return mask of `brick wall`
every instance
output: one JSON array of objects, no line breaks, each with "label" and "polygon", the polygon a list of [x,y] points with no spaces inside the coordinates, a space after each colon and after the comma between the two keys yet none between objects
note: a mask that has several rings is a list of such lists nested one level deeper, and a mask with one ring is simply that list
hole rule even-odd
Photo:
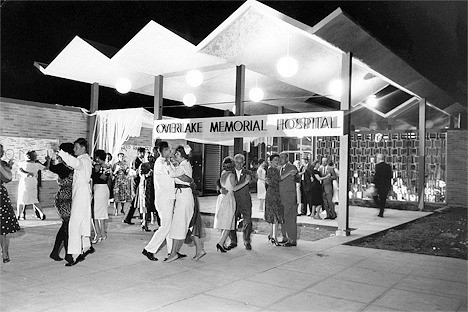
[{"label": "brick wall", "polygon": [[[88,117],[81,112],[80,108],[18,100],[14,99],[0,98],[0,127],[2,136],[15,137],[22,137],[46,139],[58,139],[60,143],[73,141],[80,137],[87,138],[87,121]],[[53,198],[57,190],[57,182],[53,180],[44,180],[42,184],[39,197],[43,207],[53,207]],[[16,208],[18,181],[13,181],[6,184],[14,208]]]},{"label": "brick wall", "polygon": [[446,188],[447,204],[454,205],[461,205],[467,207],[468,205],[468,160],[467,162],[468,155],[468,131],[464,130],[447,130],[447,175]]}]

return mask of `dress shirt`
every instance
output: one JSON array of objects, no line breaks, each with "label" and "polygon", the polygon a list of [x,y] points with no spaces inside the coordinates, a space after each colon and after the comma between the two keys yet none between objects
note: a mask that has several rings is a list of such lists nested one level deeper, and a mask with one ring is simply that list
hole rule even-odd
[{"label": "dress shirt", "polygon": [[241,168],[241,170],[235,169],[236,170],[237,180],[240,181],[242,170]]}]

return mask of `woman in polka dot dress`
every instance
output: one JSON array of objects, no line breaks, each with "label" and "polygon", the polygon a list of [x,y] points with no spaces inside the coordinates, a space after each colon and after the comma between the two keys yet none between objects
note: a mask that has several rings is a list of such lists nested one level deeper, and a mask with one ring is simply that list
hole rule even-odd
[{"label": "woman in polka dot dress", "polygon": [[[10,200],[8,193],[3,183],[7,183],[11,181],[12,177],[11,168],[11,164],[0,160],[0,228],[0,242],[2,250],[3,263],[10,262],[8,250],[9,244],[9,239],[8,234],[16,232],[20,230],[20,226],[19,225],[12,206]],[[0,158],[3,157],[4,153],[3,145],[0,143]]]}]

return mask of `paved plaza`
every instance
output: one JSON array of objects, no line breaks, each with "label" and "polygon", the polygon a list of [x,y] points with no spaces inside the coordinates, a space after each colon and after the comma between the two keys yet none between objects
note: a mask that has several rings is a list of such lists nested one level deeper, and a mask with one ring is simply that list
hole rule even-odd
[{"label": "paved plaza", "polygon": [[[11,239],[10,252],[11,263],[1,264],[1,311],[300,311],[467,311],[467,261],[457,259],[347,246],[343,243],[422,217],[428,213],[386,209],[385,218],[376,218],[377,211],[370,208],[350,207],[350,227],[354,229],[348,237],[333,236],[313,242],[298,240],[298,246],[293,248],[277,247],[267,244],[267,236],[254,234],[252,243],[253,251],[248,251],[241,246],[224,254],[216,251],[215,246],[220,234],[216,230],[208,229],[204,244],[207,255],[198,261],[191,260],[195,252],[194,246],[184,245],[181,251],[189,257],[164,264],[165,248],[156,255],[159,261],[150,262],[140,253],[153,234],[141,232],[139,226],[122,224],[122,216],[111,216],[107,241],[95,245],[96,252],[74,267],[65,267],[63,262],[56,262],[48,258],[60,222],[53,208],[46,208],[47,220],[37,221],[29,210],[29,219],[20,222],[23,229]],[[202,212],[214,212],[215,197],[204,197],[200,199]],[[336,220],[313,221],[310,217],[299,217],[297,222],[336,226]],[[254,217],[261,217],[254,200]]]}]

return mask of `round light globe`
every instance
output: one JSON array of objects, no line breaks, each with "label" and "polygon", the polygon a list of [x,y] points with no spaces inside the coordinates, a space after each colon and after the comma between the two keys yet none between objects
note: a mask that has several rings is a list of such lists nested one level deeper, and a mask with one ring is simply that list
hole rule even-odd
[{"label": "round light globe", "polygon": [[277,70],[280,75],[287,78],[294,76],[297,73],[298,69],[298,65],[297,61],[293,58],[289,56],[287,56],[280,59],[277,64]]},{"label": "round light globe", "polygon": [[196,96],[194,94],[190,93],[184,95],[183,100],[184,105],[188,106],[186,107],[191,107],[195,105],[196,101]]},{"label": "round light globe", "polygon": [[331,82],[329,86],[329,91],[333,96],[340,97],[342,92],[342,84],[341,80],[335,80]]},{"label": "round light globe", "polygon": [[192,87],[196,87],[200,86],[203,82],[204,78],[202,73],[198,70],[190,70],[186,75],[186,81],[188,85]]},{"label": "round light globe", "polygon": [[131,81],[127,78],[121,78],[116,81],[116,89],[119,93],[124,94],[128,93],[131,90],[132,86]]},{"label": "round light globe", "polygon": [[249,92],[249,97],[251,101],[256,102],[260,102],[262,99],[263,101],[264,94],[262,89],[257,87],[253,87]]},{"label": "round light globe", "polygon": [[378,102],[377,98],[373,93],[372,95],[368,97],[366,101],[367,105],[371,107],[375,107],[376,106]]}]

